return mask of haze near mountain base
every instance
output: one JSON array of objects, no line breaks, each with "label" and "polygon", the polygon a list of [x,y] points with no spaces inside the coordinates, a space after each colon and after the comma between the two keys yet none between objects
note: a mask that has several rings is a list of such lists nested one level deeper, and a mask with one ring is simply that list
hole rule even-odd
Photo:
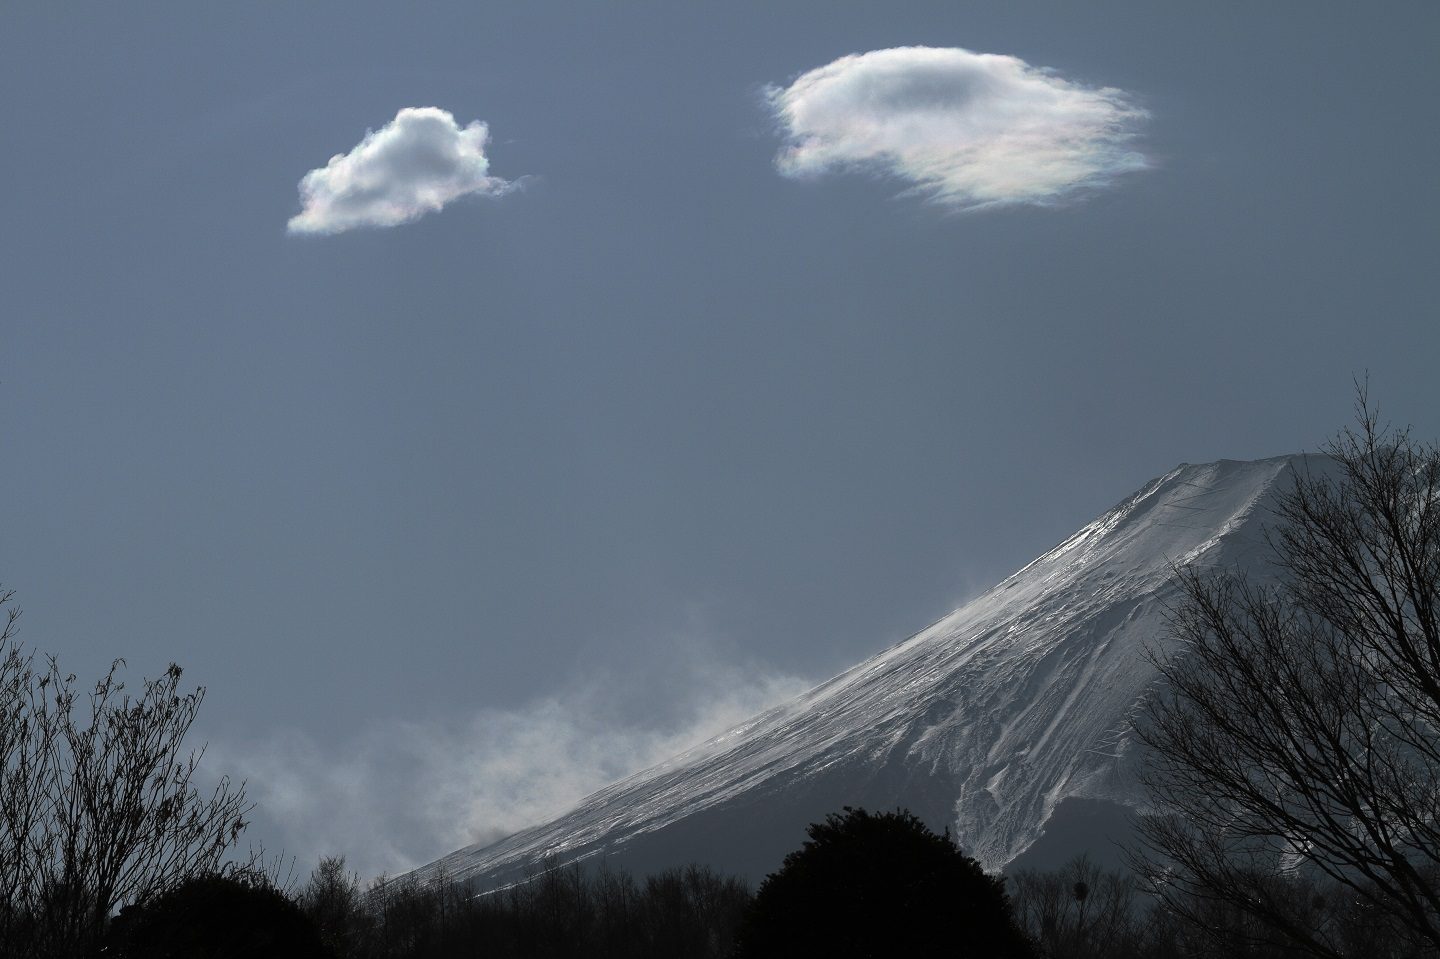
[{"label": "haze near mountain base", "polygon": [[919,633],[815,688],[649,770],[595,793],[567,814],[492,844],[463,848],[417,871],[418,879],[441,875],[485,889],[516,881],[543,861],[601,861],[639,873],[693,860],[758,881],[803,837],[806,825],[843,806],[911,810],[934,829],[950,828],[964,850],[992,870],[1016,864],[1049,866],[1085,849],[1102,858],[1111,850],[1105,834],[1123,829],[1128,810],[1143,807],[1144,795],[1136,780],[1129,718],[1157,677],[1146,650],[1166,652],[1166,611],[1176,596],[1171,565],[1241,569],[1262,580],[1270,574],[1262,533],[1275,493],[1290,486],[1292,470],[1325,471],[1333,466],[1325,457],[1288,456],[1257,461],[1183,464],[1150,483],[994,588]]}]

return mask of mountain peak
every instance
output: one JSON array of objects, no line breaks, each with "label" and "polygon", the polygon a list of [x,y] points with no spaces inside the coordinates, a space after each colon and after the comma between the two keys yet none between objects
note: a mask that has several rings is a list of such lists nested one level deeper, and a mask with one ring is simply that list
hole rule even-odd
[{"label": "mountain peak", "polygon": [[885,809],[905,806],[934,828],[949,827],[966,851],[994,869],[1047,850],[1060,859],[1081,839],[1103,858],[1095,830],[1145,802],[1136,782],[1129,716],[1157,676],[1147,651],[1166,651],[1166,611],[1175,596],[1173,566],[1197,564],[1264,570],[1264,531],[1273,497],[1299,471],[1313,471],[1324,458],[1296,456],[1180,465],[1154,480],[987,592],[921,631],[797,697],[673,758],[599,791],[559,818],[492,844],[461,849],[417,871],[492,887],[517,880],[543,860],[605,860],[640,872],[696,861],[758,880],[803,840],[804,825],[846,805]]}]

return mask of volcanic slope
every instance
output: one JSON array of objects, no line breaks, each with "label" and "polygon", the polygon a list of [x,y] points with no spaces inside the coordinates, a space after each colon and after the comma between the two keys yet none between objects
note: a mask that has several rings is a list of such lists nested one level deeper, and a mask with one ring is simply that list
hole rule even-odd
[{"label": "volcanic slope", "polygon": [[906,807],[935,828],[948,826],[966,851],[996,870],[1021,861],[1046,866],[1084,848],[1105,858],[1106,832],[1143,801],[1134,777],[1135,751],[1127,720],[1156,678],[1145,650],[1166,650],[1166,610],[1175,597],[1170,564],[1237,567],[1265,574],[1264,528],[1275,493],[1290,487],[1293,470],[1327,470],[1328,460],[1296,457],[1179,465],[987,592],[919,633],[834,678],[690,750],[591,795],[567,814],[491,844],[461,849],[417,871],[417,876],[470,880],[478,890],[522,879],[542,862],[601,861],[640,873],[695,861],[758,880],[804,840],[804,825],[846,805],[880,809]]}]

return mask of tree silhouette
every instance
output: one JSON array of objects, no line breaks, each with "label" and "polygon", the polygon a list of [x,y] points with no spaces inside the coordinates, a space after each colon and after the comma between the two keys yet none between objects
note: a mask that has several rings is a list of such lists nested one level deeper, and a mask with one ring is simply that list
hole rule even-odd
[{"label": "tree silhouette", "polygon": [[[1143,820],[1145,847],[1134,857],[1164,903],[1182,916],[1218,902],[1249,918],[1256,928],[1232,948],[1275,939],[1329,959],[1351,954],[1330,929],[1313,921],[1310,900],[1296,894],[1298,877],[1319,873],[1426,951],[1440,949],[1440,674],[1440,449],[1379,425],[1360,388],[1357,428],[1346,430],[1325,449],[1332,464],[1299,472],[1279,500],[1269,542],[1280,583],[1257,582],[1240,572],[1181,570],[1176,575],[1184,597],[1172,620],[1183,653],[1158,665],[1166,682],[1136,723],[1137,734],[1150,748],[1146,782],[1162,814]],[[1198,927],[1217,928],[1206,916],[1195,915]]]},{"label": "tree silhouette", "polygon": [[17,612],[9,590],[0,589],[0,954],[9,957],[75,957],[92,948],[117,906],[144,901],[191,877],[215,871],[246,826],[244,786],[223,778],[202,793],[197,767],[204,749],[187,749],[185,741],[204,697],[204,687],[187,692],[181,687],[181,669],[172,663],[159,678],[145,679],[132,691],[122,682],[119,659],[93,687],[79,686],[74,675],[62,672],[53,657],[39,661],[16,642]]},{"label": "tree silhouette", "polygon": [[317,927],[294,902],[268,884],[243,876],[215,876],[193,878],[150,902],[125,909],[114,922],[103,954],[121,959],[233,959],[262,956],[272,959],[331,959],[335,955],[323,944]]},{"label": "tree silhouette", "polygon": [[878,814],[846,807],[843,814],[833,814],[806,829],[810,839],[763,882],[746,918],[737,953],[744,959],[824,957],[975,957],[1006,959],[1032,956],[1029,946],[1014,922],[1003,878],[987,875],[976,860],[963,854],[947,833],[938,836],[916,817],[903,810]]}]

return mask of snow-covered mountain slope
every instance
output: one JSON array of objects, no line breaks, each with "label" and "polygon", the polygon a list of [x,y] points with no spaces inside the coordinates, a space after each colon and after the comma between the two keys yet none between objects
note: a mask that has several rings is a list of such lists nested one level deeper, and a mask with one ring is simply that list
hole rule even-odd
[{"label": "snow-covered mountain slope", "polygon": [[1283,457],[1259,461],[1182,465],[1152,482],[996,587],[917,634],[811,690],[679,756],[597,792],[562,817],[489,845],[464,848],[418,871],[420,876],[473,880],[480,889],[516,880],[547,857],[562,863],[595,857],[638,872],[694,861],[759,879],[804,840],[804,825],[844,806],[906,807],[936,828],[948,825],[964,849],[994,869],[1049,844],[1058,858],[1086,845],[1103,854],[1105,826],[1118,810],[1142,804],[1127,719],[1156,677],[1145,650],[1167,647],[1166,608],[1174,596],[1171,563],[1239,566],[1262,573],[1266,555],[1262,534],[1274,492],[1288,488],[1292,469],[1325,469],[1315,458]]}]

